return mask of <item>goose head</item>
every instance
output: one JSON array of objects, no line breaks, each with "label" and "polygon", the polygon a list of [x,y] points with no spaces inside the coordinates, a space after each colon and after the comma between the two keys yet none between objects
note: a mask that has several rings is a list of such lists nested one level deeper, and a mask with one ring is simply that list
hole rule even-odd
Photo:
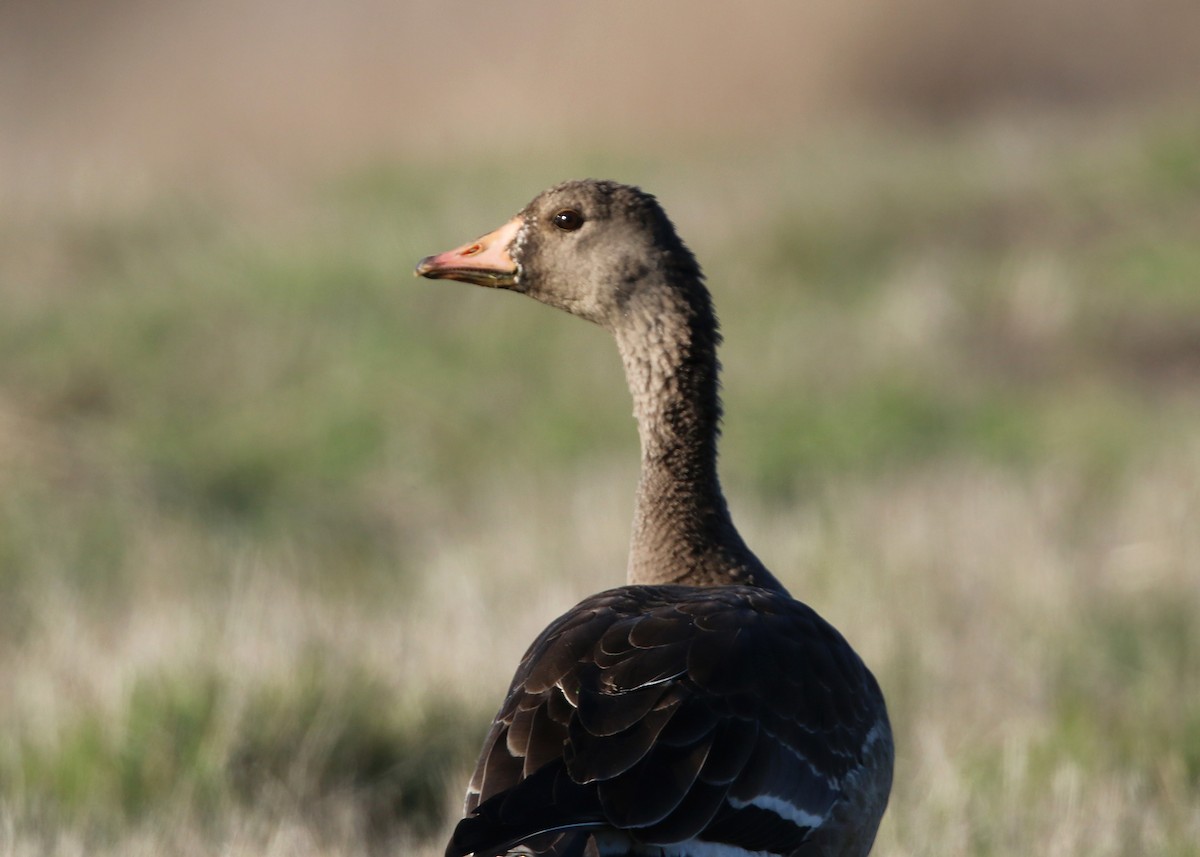
[{"label": "goose head", "polygon": [[655,198],[639,189],[609,181],[585,180],[562,183],[539,194],[519,213],[496,230],[452,250],[422,259],[415,274],[432,279],[448,279],[516,291],[617,332],[631,317],[709,303],[698,266]]}]

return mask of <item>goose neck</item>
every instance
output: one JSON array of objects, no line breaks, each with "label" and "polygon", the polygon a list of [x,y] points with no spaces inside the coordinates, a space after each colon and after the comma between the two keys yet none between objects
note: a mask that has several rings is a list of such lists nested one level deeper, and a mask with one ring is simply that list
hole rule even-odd
[{"label": "goose neck", "polygon": [[641,445],[641,470],[635,509],[628,572],[630,584],[676,583],[694,585],[741,583],[781,588],[743,542],[732,521],[717,474],[717,444],[721,411],[718,389],[719,365],[715,354],[719,339],[715,319],[678,312],[661,312],[639,316],[616,335],[633,401]]}]

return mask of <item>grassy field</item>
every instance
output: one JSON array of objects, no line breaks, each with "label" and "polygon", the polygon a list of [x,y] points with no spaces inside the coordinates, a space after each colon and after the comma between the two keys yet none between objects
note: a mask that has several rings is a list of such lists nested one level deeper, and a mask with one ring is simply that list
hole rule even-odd
[{"label": "grassy field", "polygon": [[889,700],[899,753],[894,792],[877,855],[1200,855],[1200,224],[1200,124],[1165,120],[1073,125],[984,123],[937,135],[846,129],[789,149],[691,149],[669,163],[611,154],[526,153],[472,163],[386,162],[282,190],[157,193],[149,201],[0,213],[0,855],[439,853],[484,730],[523,648],[543,625],[584,595],[622,581],[637,459],[636,436],[615,350],[602,331],[508,294],[410,279],[414,260],[495,227],[544,185],[568,176],[601,175],[639,183],[658,194],[706,268],[726,331],[724,481],[746,539],[792,590],[842,629],[877,673]]}]

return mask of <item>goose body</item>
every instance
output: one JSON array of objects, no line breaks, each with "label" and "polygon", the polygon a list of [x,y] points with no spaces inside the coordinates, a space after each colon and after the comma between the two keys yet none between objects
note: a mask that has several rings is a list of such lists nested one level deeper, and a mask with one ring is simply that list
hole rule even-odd
[{"label": "goose body", "polygon": [[719,331],[700,269],[653,196],[627,185],[591,180],[565,183],[545,191],[500,229],[462,247],[421,260],[417,274],[517,291],[602,325],[616,337],[634,404],[642,455],[626,585],[588,597],[551,624],[528,647],[489,733],[467,793],[465,812],[446,850],[447,857],[486,857],[514,851],[563,856],[644,854],[665,857],[863,857],[869,853],[891,789],[893,744],[883,696],[873,676],[845,639],[813,610],[793,598],[744,543],[733,524],[717,476]]}]

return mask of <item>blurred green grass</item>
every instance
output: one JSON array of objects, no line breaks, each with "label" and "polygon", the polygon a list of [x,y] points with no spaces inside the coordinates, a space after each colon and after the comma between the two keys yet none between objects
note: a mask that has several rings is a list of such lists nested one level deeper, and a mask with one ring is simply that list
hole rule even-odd
[{"label": "blurred green grass", "polygon": [[[431,560],[482,520],[498,534],[520,519],[553,521],[566,492],[557,475],[617,472],[632,485],[636,440],[617,360],[604,333],[511,296],[410,279],[415,259],[490,229],[551,180],[593,173],[635,181],[658,193],[708,272],[726,334],[724,477],[735,498],[750,498],[783,521],[836,516],[843,485],[886,504],[897,486],[949,471],[998,473],[1031,493],[1044,482],[1060,505],[1049,539],[1067,588],[1097,587],[1066,621],[1040,627],[1037,722],[1020,736],[984,733],[949,764],[969,798],[921,803],[909,774],[933,775],[927,730],[971,728],[929,719],[928,694],[957,692],[924,660],[922,635],[956,633],[899,623],[890,643],[870,645],[897,722],[902,765],[882,853],[1025,854],[1056,819],[1026,816],[1075,769],[1102,785],[1115,776],[1152,820],[1103,853],[1187,853],[1200,824],[1200,642],[1195,633],[1200,558],[1182,523],[1161,543],[1164,581],[1145,598],[1087,580],[1086,563],[1107,567],[1113,526],[1159,455],[1194,456],[1200,408],[1200,127],[1185,117],[1111,134],[978,127],[940,137],[856,132],[750,160],[699,149],[670,164],[582,152],[514,163],[376,164],[262,201],[176,191],[135,210],[62,211],[0,221],[0,468],[0,676],[0,811],[34,839],[65,828],[118,849],[127,829],[188,819],[217,843],[236,813],[297,816],[320,825],[348,813],[350,841],[426,844],[448,821],[504,675],[467,687],[386,667],[393,653],[355,646],[395,622],[416,638],[442,639],[450,657],[464,635],[426,615]],[[814,590],[839,626],[888,615],[888,593],[910,585],[899,608],[921,616],[975,596],[931,563],[881,584],[865,614],[822,582]],[[291,630],[230,662],[221,644],[251,577],[298,597]],[[899,561],[870,547],[820,555],[813,573],[871,581]],[[1041,579],[1025,568],[1010,583],[1024,594],[977,608],[984,624],[1029,623],[1019,607]],[[517,589],[555,573],[548,549]],[[119,641],[162,611],[150,643]],[[517,652],[539,628],[519,626],[503,649]],[[1074,833],[1058,853],[1090,853],[1088,836]],[[809,591],[804,567],[787,570],[800,597]],[[963,839],[927,837],[968,823]],[[616,525],[602,532],[619,548],[627,535]],[[619,564],[589,589],[618,583]],[[788,551],[782,535],[759,553]],[[199,614],[199,630],[170,616]]]}]

